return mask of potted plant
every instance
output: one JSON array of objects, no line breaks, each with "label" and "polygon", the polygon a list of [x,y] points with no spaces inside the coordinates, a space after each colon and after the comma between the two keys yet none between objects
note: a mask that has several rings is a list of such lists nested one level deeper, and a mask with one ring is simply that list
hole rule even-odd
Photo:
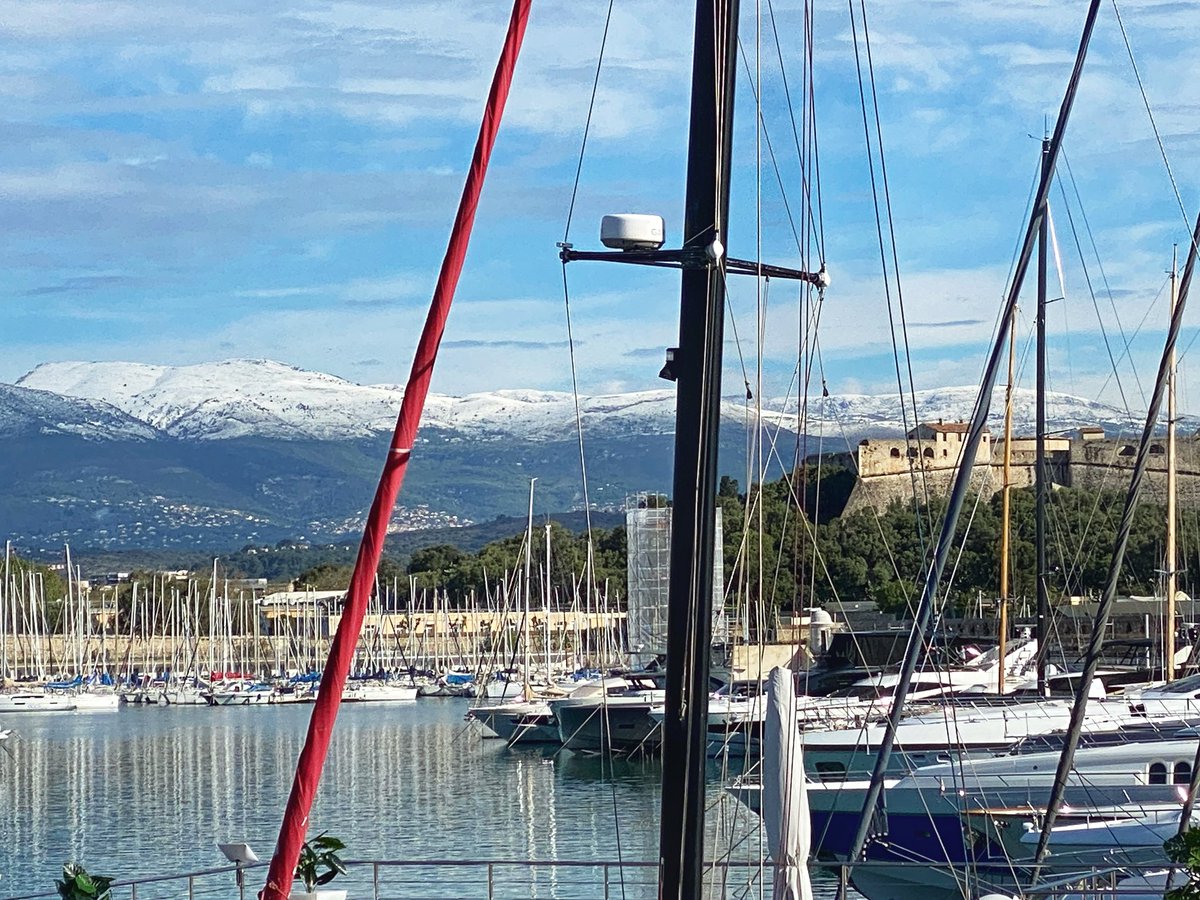
[{"label": "potted plant", "polygon": [[106,876],[90,875],[79,863],[64,863],[62,880],[56,880],[55,884],[60,898],[64,900],[111,900],[112,894],[110,887],[114,879]]},{"label": "potted plant", "polygon": [[323,891],[316,891],[317,887],[325,885],[347,870],[337,853],[345,848],[345,844],[336,838],[323,833],[304,843],[297,863],[296,878],[304,883],[306,893],[292,893],[292,900],[346,900],[346,890]]}]

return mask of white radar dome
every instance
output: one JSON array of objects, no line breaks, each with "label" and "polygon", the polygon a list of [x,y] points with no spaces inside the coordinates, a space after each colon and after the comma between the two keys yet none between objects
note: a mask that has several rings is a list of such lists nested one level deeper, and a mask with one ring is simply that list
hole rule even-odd
[{"label": "white radar dome", "polygon": [[616,214],[603,216],[601,224],[601,243],[608,248],[622,250],[655,250],[660,248],[664,242],[665,225],[662,216],[643,214]]}]

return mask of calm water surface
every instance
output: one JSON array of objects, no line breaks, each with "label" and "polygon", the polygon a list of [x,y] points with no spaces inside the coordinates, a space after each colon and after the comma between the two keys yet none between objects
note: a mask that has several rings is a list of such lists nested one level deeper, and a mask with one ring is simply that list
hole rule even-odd
[{"label": "calm water surface", "polygon": [[[18,714],[0,723],[17,731],[8,759],[0,753],[0,897],[50,889],[65,860],[79,860],[94,872],[130,877],[190,871],[223,864],[217,841],[246,841],[266,860],[273,846],[312,707],[284,705],[259,708],[126,708],[108,713]],[[348,859],[654,860],[658,841],[660,763],[652,761],[609,763],[531,748],[512,751],[463,721],[465,702],[433,699],[405,705],[349,705],[341,710],[312,818],[311,835],[325,830],[346,840]],[[757,819],[720,791],[720,772],[713,768],[709,781],[709,845],[728,860],[749,861],[762,853]],[[486,897],[486,875],[439,871],[389,870],[382,876],[380,897]],[[499,885],[495,896],[554,897],[604,897],[599,871],[503,873],[497,881],[524,881],[522,887]],[[230,874],[207,880],[198,897],[238,897]],[[350,898],[373,897],[370,874],[364,870],[336,886],[351,888]],[[625,898],[653,896],[653,889],[632,882],[654,877],[648,872],[626,874]],[[185,886],[139,890],[138,897],[186,897]],[[261,888],[264,872],[249,875],[247,897]],[[623,897],[617,875],[612,876],[609,897]],[[759,897],[758,886],[729,895]],[[592,879],[590,888],[570,883],[573,877]],[[474,887],[446,887],[455,880],[476,882]]]}]

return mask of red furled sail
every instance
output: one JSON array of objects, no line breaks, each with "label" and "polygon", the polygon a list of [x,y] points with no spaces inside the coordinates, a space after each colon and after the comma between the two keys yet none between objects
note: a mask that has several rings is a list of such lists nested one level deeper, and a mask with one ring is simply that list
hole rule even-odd
[{"label": "red furled sail", "polygon": [[301,754],[263,893],[262,900],[288,900],[297,861],[306,836],[309,816],[330,741],[332,731],[384,545],[388,525],[413,448],[434,365],[455,290],[464,262],[474,218],[523,38],[532,0],[515,0],[504,46],[495,72],[473,157],[425,325],[416,351],[390,448],[367,520],[338,631],[333,640]]}]

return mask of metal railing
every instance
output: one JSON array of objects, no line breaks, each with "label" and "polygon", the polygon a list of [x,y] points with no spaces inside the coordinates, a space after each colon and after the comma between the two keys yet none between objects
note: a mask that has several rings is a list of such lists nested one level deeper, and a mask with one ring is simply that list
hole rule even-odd
[{"label": "metal railing", "polygon": [[[348,874],[329,887],[347,890],[351,900],[414,900],[435,897],[447,900],[509,900],[531,898],[550,900],[640,900],[657,897],[658,862],[644,861],[550,860],[509,859],[487,860],[427,859],[419,860],[348,860]],[[268,864],[261,862],[248,865],[228,865],[178,874],[150,876],[114,882],[111,896],[113,900],[241,900],[257,897]],[[1097,867],[1091,870],[1047,880],[1025,893],[1049,900],[1118,900],[1124,894],[1146,895],[1144,885],[1123,890],[1114,886],[1127,869]],[[946,864],[866,861],[855,863],[810,863],[812,873],[852,886],[855,870],[902,873],[904,880],[942,876],[942,880],[983,887],[990,879]],[[705,881],[711,885],[710,897],[757,898],[759,885],[771,886],[775,865],[768,860],[742,862],[724,861],[708,863]],[[9,900],[37,900],[59,896],[55,890],[4,896]]]},{"label": "metal railing", "polygon": [[[400,900],[429,897],[492,900],[521,897],[526,898],[630,900],[657,895],[657,862],[623,862],[584,860],[478,860],[424,859],[420,860],[347,860],[348,874],[329,887],[348,889],[353,900]],[[215,900],[219,898],[251,899],[257,895],[268,863],[262,862],[245,865],[227,865],[186,873],[117,880],[112,885],[112,900]],[[7,896],[7,900],[37,900],[59,896],[54,890]],[[758,865],[742,864],[741,868],[758,870]],[[733,864],[717,864],[724,869]]]}]

